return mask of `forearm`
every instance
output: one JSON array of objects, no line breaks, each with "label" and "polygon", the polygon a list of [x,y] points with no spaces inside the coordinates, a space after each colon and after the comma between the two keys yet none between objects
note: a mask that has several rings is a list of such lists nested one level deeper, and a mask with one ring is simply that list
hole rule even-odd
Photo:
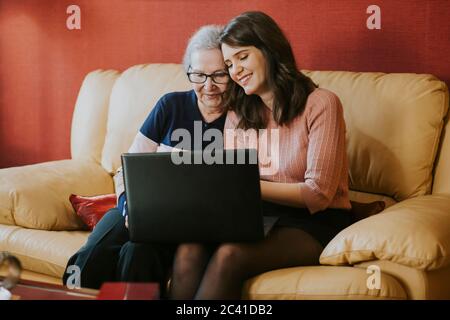
[{"label": "forearm", "polygon": [[261,180],[260,182],[261,188],[261,196],[263,200],[279,204],[293,207],[304,208],[305,204],[302,194],[301,189],[301,183],[282,183],[265,181]]},{"label": "forearm", "polygon": [[113,178],[114,182],[116,197],[117,195],[117,200],[119,200],[119,197],[123,194],[125,190],[124,188],[123,171],[121,166],[116,172],[116,173]]},{"label": "forearm", "polygon": [[[132,144],[128,150],[128,153],[141,153],[146,152],[150,153],[152,152],[156,152],[159,144],[150,139],[144,135],[139,131],[138,132],[134,139]],[[120,196],[125,192],[123,174],[123,168],[119,167],[116,172],[113,178],[114,179],[115,191],[118,201]],[[119,201],[117,204],[119,205]]]}]

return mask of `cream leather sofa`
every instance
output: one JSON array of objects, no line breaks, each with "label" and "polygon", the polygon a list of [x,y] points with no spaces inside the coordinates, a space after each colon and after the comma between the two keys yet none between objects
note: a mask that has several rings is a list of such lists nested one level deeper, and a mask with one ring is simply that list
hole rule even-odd
[{"label": "cream leather sofa", "polygon": [[[449,105],[448,90],[445,84],[431,75],[305,71],[318,84],[335,92],[343,103],[347,128],[347,144],[350,167],[351,198],[356,201],[367,202],[377,199],[385,200],[388,206],[382,213],[360,221],[339,233],[322,252],[320,266],[299,267],[276,270],[262,274],[248,281],[243,294],[244,299],[450,299],[450,126],[447,115]],[[89,73],[82,84],[73,115],[71,138],[71,159],[0,170],[0,250],[6,250],[16,255],[23,262],[25,278],[60,283],[68,258],[82,246],[88,235],[72,208],[68,198],[71,193],[88,196],[114,192],[112,174],[120,164],[120,153],[126,152],[140,126],[154,104],[163,93],[191,88],[180,65],[173,64],[135,65],[121,74],[113,70],[100,70]]]}]

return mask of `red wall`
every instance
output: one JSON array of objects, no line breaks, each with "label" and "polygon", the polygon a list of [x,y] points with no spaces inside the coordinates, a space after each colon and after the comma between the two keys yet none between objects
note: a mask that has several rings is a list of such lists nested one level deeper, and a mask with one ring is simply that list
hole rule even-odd
[{"label": "red wall", "polygon": [[[202,24],[225,23],[234,16],[246,10],[263,10],[279,22],[292,42],[300,67],[315,70],[339,70],[432,73],[450,84],[450,27],[449,22],[450,0],[423,1],[381,0],[314,0],[219,1],[211,0],[131,0],[127,1],[111,0],[19,0],[0,0],[0,168],[59,159],[70,158],[70,127],[72,113],[80,85],[86,73],[98,68],[123,70],[135,64],[158,62],[180,62],[186,42],[192,32]],[[81,30],[67,30],[66,25],[66,9],[71,3],[81,7]],[[376,3],[381,9],[381,30],[367,30],[366,25],[366,7]]]}]

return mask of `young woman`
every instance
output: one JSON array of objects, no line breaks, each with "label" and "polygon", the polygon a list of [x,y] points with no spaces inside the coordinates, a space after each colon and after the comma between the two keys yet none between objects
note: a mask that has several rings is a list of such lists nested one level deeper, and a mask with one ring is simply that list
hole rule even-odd
[{"label": "young woman", "polygon": [[[260,139],[259,148],[270,151],[273,143],[279,144],[271,156],[277,166],[264,175],[261,164],[261,191],[264,202],[263,208],[264,214],[279,216],[277,224],[266,239],[258,243],[226,243],[212,249],[200,244],[183,244],[178,247],[175,257],[171,293],[173,299],[240,299],[244,282],[251,277],[264,272],[280,268],[318,264],[321,251],[336,234],[351,223],[350,210],[351,206],[348,195],[348,168],[345,143],[345,126],[342,107],[338,97],[330,91],[317,88],[313,82],[299,71],[289,42],[274,20],[262,12],[247,12],[231,20],[225,28],[221,37],[223,57],[232,80],[225,95],[225,103],[233,108],[227,115],[225,129],[238,129],[241,134],[247,130],[262,129],[275,130],[276,134],[269,135],[280,139]],[[238,147],[246,146],[245,140],[237,134]]]}]

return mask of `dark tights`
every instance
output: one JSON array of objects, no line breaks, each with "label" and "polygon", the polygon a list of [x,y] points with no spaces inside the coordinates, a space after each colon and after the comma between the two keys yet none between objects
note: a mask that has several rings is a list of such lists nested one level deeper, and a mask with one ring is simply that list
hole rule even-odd
[{"label": "dark tights", "polygon": [[244,282],[248,279],[261,273],[276,269],[305,265],[318,265],[319,257],[323,249],[322,245],[309,234],[298,228],[279,227],[274,229],[265,240],[257,243],[231,243],[221,244],[213,250],[202,244],[183,244],[178,247],[175,257],[171,285],[170,294],[172,299],[240,299]]}]

